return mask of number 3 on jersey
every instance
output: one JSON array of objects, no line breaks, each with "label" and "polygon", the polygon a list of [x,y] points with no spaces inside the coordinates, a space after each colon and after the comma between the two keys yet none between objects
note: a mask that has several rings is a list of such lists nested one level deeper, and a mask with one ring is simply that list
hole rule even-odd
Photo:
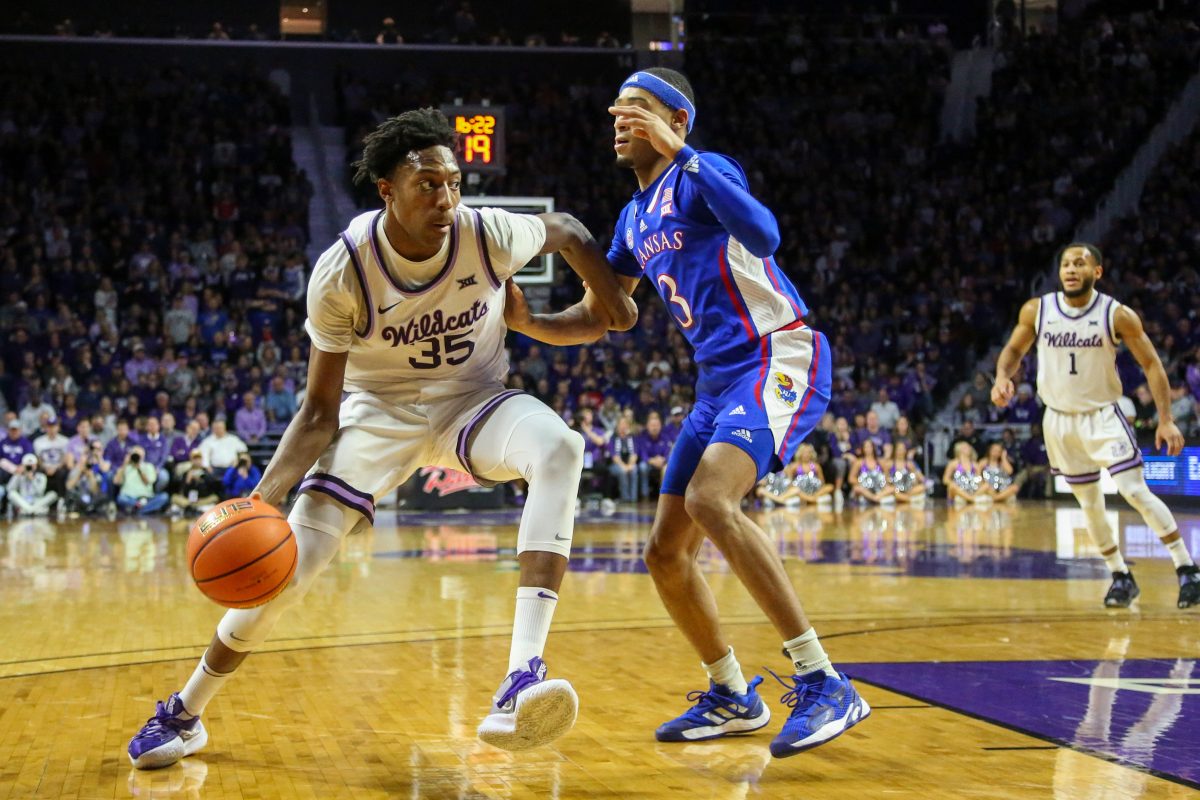
[{"label": "number 3 on jersey", "polygon": [[689,328],[695,323],[690,306],[686,299],[678,295],[676,282],[670,275],[662,274],[657,277],[657,283],[668,292],[667,302],[678,305],[681,312],[673,312],[682,328]]}]

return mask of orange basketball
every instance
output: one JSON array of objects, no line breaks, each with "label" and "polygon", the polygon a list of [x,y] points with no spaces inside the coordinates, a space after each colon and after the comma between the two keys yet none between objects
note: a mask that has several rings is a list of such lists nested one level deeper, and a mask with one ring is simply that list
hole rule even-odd
[{"label": "orange basketball", "polygon": [[298,558],[296,538],[285,518],[272,506],[259,500],[239,498],[223,502],[203,514],[191,528],[187,546],[187,558],[192,577],[202,592],[216,603],[229,608],[249,608],[268,602],[284,589],[294,574]]}]

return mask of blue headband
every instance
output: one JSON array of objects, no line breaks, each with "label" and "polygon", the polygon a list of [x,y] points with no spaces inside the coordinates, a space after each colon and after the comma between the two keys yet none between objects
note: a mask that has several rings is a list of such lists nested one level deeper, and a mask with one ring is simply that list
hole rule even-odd
[{"label": "blue headband", "polygon": [[688,100],[686,96],[666,81],[650,73],[644,71],[640,71],[633,74],[621,85],[620,90],[630,87],[640,88],[654,96],[672,109],[682,109],[688,111],[687,132],[691,133],[696,117],[696,111],[692,102]]}]

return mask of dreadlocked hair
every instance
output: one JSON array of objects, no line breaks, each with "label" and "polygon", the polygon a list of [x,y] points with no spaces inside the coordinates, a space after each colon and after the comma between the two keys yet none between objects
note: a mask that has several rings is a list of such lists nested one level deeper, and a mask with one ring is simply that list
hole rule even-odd
[{"label": "dreadlocked hair", "polygon": [[448,120],[438,109],[428,107],[408,111],[386,120],[364,138],[362,158],[352,164],[355,168],[354,181],[358,183],[371,182],[390,177],[398,165],[407,158],[408,153],[439,145],[454,149],[456,142],[456,135]]}]

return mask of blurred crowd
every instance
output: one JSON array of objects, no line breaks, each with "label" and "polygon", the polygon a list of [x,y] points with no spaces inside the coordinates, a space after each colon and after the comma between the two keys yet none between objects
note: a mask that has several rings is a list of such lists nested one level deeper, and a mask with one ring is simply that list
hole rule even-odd
[{"label": "blurred crowd", "polygon": [[[70,476],[87,462],[95,442],[109,455],[93,464],[96,483],[80,475],[91,499],[106,496],[124,507],[120,494],[157,488],[140,507],[161,506],[161,491],[178,486],[170,467],[189,462],[189,454],[144,453],[145,481],[125,482],[126,453],[108,450],[124,425],[138,447],[198,426],[200,436],[227,426],[252,448],[286,425],[303,396],[308,344],[301,334],[306,274],[307,210],[311,186],[292,161],[288,108],[275,86],[247,70],[200,74],[166,66],[137,75],[115,76],[9,64],[0,68],[0,313],[0,414],[9,426],[4,476],[32,471],[47,479],[8,496],[40,496],[40,504],[72,506]],[[218,486],[233,461],[205,458],[205,467],[219,470]],[[64,441],[83,435],[78,448],[69,452]],[[168,473],[165,483],[148,465]]]},{"label": "blurred crowd", "polygon": [[[822,498],[898,499],[927,486],[925,428],[955,386],[972,375],[979,356],[1002,341],[1033,278],[1046,273],[1054,252],[1105,191],[1198,61],[1200,29],[1187,17],[1094,14],[1050,35],[1008,38],[998,57],[994,92],[980,104],[976,139],[960,144],[940,139],[938,117],[948,82],[951,51],[944,35],[829,38],[798,18],[750,38],[702,31],[690,40],[685,65],[698,94],[697,145],[735,155],[786,233],[778,258],[813,309],[808,321],[831,336],[836,362],[834,401],[804,455],[762,491],[764,501],[789,502],[798,480]],[[0,65],[0,412],[8,424],[3,464],[10,508],[41,510],[186,510],[243,487],[303,399],[308,344],[302,334],[311,184],[292,161],[288,106],[276,85],[250,68],[208,73],[165,67],[122,76]],[[551,196],[603,240],[635,185],[631,175],[614,167],[607,105],[628,68],[616,59],[571,75],[493,75],[486,85],[465,91],[458,78],[402,69],[385,80],[339,74],[340,117],[351,153],[380,119],[409,107],[483,99],[506,106],[509,172],[476,187],[493,195]],[[649,289],[642,286],[638,327],[586,347],[548,349],[514,335],[510,385],[543,399],[586,437],[588,479],[583,491],[626,502],[653,496],[681,420],[691,406],[696,370],[689,347]],[[1195,136],[1172,152],[1147,186],[1140,216],[1120,223],[1107,242],[1107,289],[1142,313],[1169,369],[1181,427],[1192,433],[1200,387],[1195,316],[1200,311],[1198,141]],[[989,406],[987,378],[977,375],[956,410],[948,460],[947,487],[1008,483],[983,477],[985,462],[1036,493],[1044,489],[1044,449],[1035,433],[1040,412],[1029,359],[1015,405],[1003,413]],[[1153,426],[1153,405],[1131,358],[1122,354],[1120,366],[1139,427]],[[550,292],[553,308],[572,303],[581,290],[568,273]],[[187,488],[195,452],[207,476],[203,487]],[[375,205],[374,187],[358,187],[363,205]],[[995,443],[974,439],[989,424]]]}]

